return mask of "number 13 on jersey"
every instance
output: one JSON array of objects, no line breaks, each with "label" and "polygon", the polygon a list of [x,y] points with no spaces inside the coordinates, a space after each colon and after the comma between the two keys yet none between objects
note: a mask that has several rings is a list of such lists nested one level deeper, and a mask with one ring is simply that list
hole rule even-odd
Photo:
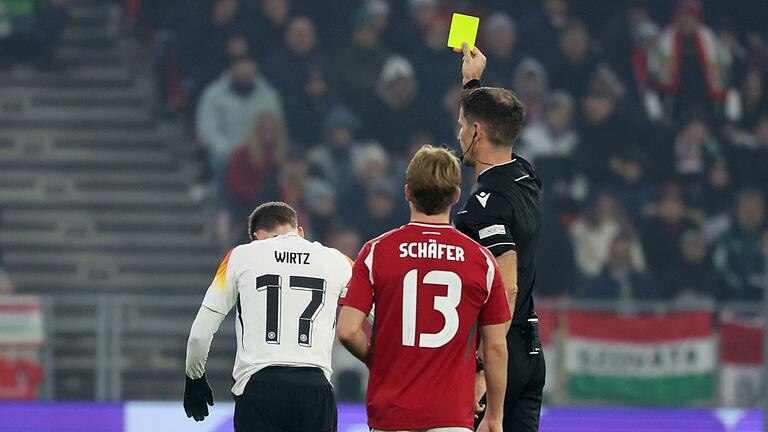
[{"label": "number 13 on jersey", "polygon": [[[459,317],[457,308],[461,300],[462,283],[460,277],[454,272],[438,270],[432,270],[424,275],[422,283],[426,284],[443,285],[447,287],[446,296],[434,296],[433,309],[442,314],[445,320],[445,326],[437,333],[420,333],[418,346],[424,348],[438,348],[450,342],[457,333],[459,328]],[[405,274],[403,285],[402,345],[407,346],[415,346],[416,340],[417,296],[419,283],[417,270],[413,269]]]}]

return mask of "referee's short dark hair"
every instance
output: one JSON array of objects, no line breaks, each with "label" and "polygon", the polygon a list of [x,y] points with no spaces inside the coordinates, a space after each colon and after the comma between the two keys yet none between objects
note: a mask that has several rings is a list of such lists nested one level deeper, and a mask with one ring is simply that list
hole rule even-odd
[{"label": "referee's short dark hair", "polygon": [[494,145],[512,147],[522,128],[525,117],[525,110],[519,99],[510,91],[502,88],[490,87],[480,87],[463,91],[461,96],[460,103],[465,118],[469,124],[476,122],[484,126],[489,139]]},{"label": "referee's short dark hair", "polygon": [[297,227],[297,215],[295,210],[289,205],[283,202],[267,202],[258,206],[250,215],[248,221],[248,236],[252,239],[255,232],[259,230],[271,231],[279,226],[287,224],[295,228]]}]

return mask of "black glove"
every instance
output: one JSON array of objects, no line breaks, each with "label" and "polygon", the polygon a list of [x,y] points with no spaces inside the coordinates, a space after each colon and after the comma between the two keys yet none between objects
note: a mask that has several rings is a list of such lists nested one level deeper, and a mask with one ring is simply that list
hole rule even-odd
[{"label": "black glove", "polygon": [[208,405],[213,406],[214,404],[212,391],[206,379],[205,374],[198,379],[192,379],[186,375],[186,380],[183,404],[187,417],[192,417],[197,421],[203,421],[205,417],[209,415]]}]

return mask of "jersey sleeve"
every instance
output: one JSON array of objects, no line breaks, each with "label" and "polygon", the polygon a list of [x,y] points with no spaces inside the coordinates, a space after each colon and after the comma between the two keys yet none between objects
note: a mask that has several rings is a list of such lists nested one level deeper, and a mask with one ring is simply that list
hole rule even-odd
[{"label": "jersey sleeve", "polygon": [[207,292],[203,301],[203,305],[209,309],[222,314],[226,315],[236,302],[237,298],[236,274],[232,264],[233,249],[229,252],[221,263]]},{"label": "jersey sleeve", "polygon": [[466,224],[469,231],[465,233],[486,248],[495,256],[500,256],[510,250],[516,251],[516,244],[513,236],[514,220],[514,215],[506,198],[497,192],[479,191],[470,196],[466,208]]},{"label": "jersey sleeve", "polygon": [[373,281],[372,268],[374,247],[370,244],[366,244],[363,248],[354,264],[349,282],[346,289],[342,293],[339,303],[342,306],[348,306],[353,307],[365,313],[366,315],[370,313],[373,303]]},{"label": "jersey sleeve", "polygon": [[491,325],[504,323],[511,320],[511,315],[509,307],[508,300],[497,263],[492,257],[486,255],[486,260],[488,268],[488,272],[486,276],[486,281],[488,285],[488,294],[485,304],[482,306],[479,318],[479,325]]}]

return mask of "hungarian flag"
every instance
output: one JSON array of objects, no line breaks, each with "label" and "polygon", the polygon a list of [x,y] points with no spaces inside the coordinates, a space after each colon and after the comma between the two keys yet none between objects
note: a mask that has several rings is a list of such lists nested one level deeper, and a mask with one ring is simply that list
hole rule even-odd
[{"label": "hungarian flag", "polygon": [[610,313],[572,311],[567,313],[566,336],[564,343],[565,359],[565,368],[568,374],[568,390],[572,399],[608,401],[614,403],[678,406],[703,401],[711,401],[714,397],[716,358],[712,319],[710,312],[689,312],[664,315],[647,315],[627,316]]},{"label": "hungarian flag", "polygon": [[761,325],[753,320],[726,318],[721,321],[720,332],[720,356],[721,362],[719,386],[720,402],[726,406],[753,406],[758,402],[761,393],[763,351],[763,329]]}]

